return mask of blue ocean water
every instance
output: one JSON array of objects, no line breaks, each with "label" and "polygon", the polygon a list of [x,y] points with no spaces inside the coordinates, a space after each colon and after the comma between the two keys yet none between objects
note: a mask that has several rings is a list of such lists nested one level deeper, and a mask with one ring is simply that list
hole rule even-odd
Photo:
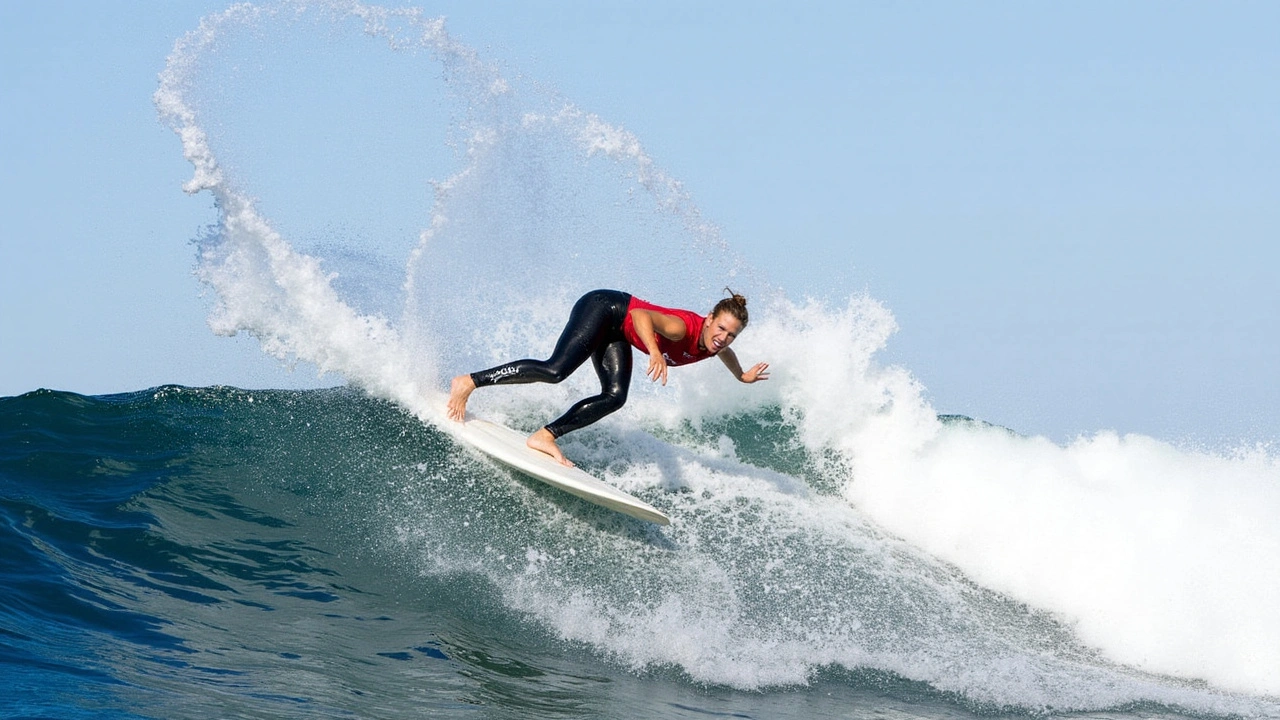
[{"label": "blue ocean water", "polygon": [[[177,40],[160,76],[154,103],[194,171],[184,190],[214,202],[210,227],[195,238],[196,276],[210,296],[213,332],[254,336],[268,355],[342,379],[344,388],[302,391],[167,387],[97,398],[46,390],[0,400],[0,669],[3,717],[867,717],[1280,717],[1280,458],[1267,446],[1204,450],[1102,431],[1063,445],[935,411],[910,371],[878,360],[896,325],[886,306],[858,293],[841,302],[799,301],[744,261],[631,133],[484,59],[424,12],[331,1],[232,5]],[[637,382],[625,409],[562,442],[577,464],[664,510],[674,521],[664,529],[610,513],[489,463],[451,440],[441,413],[449,375],[549,351],[576,296],[595,287],[617,287],[672,306],[709,307],[727,284],[749,295],[753,321],[735,346],[743,360],[771,362],[771,381],[744,388],[710,362],[679,369],[665,388]],[[593,390],[589,371],[562,383],[476,392],[471,411],[530,431]],[[357,182],[407,173],[431,190],[431,205]],[[433,143],[452,148],[443,174],[420,150]]]},{"label": "blue ocean water", "polygon": [[[356,390],[266,391],[168,386],[124,395],[93,397],[43,390],[0,400],[0,671],[7,689],[0,702],[3,717],[769,717],[1275,717],[1276,702],[1123,668],[1082,646],[1055,617],[988,591],[865,523],[821,512],[821,494],[799,519],[759,492],[657,484],[635,490],[674,517],[665,529],[610,513],[486,462],[406,411]],[[704,443],[715,436],[752,449],[752,462],[820,484],[816,461],[790,443],[791,434],[775,409],[730,417],[672,440],[665,463],[701,458],[719,473],[730,470]],[[650,458],[589,452],[614,440],[617,427],[570,446],[590,470],[623,478]],[[762,470],[736,469],[753,477],[772,477]]]}]

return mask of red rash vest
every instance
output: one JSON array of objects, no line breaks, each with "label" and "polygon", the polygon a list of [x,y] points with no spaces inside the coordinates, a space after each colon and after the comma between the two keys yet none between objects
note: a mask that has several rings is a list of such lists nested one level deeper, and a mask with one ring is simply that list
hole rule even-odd
[{"label": "red rash vest", "polygon": [[655,331],[658,348],[669,366],[687,365],[715,356],[711,352],[701,349],[698,345],[705,317],[694,312],[680,309],[672,309],[654,305],[633,296],[629,303],[623,325],[623,331],[626,338],[632,345],[647,354],[648,349],[638,335],[634,327],[631,311],[637,309],[644,309],[679,318],[686,324],[686,337],[678,342],[672,341]]}]

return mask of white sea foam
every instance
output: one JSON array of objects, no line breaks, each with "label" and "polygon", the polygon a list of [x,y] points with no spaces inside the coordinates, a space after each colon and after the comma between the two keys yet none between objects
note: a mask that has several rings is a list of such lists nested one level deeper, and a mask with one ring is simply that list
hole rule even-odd
[{"label": "white sea foam", "polygon": [[[614,284],[657,300],[710,303],[724,282],[747,283],[755,319],[736,346],[744,360],[772,362],[773,380],[743,388],[713,362],[677,370],[665,390],[637,380],[629,406],[585,437],[627,439],[612,479],[636,493],[660,488],[678,520],[669,532],[675,550],[642,559],[665,574],[654,587],[626,575],[626,564],[595,578],[576,575],[569,549],[602,545],[606,565],[635,552],[566,522],[561,546],[533,551],[515,571],[465,558],[507,585],[509,601],[566,637],[587,642],[631,666],[674,664],[698,681],[754,687],[803,682],[822,664],[887,670],[980,700],[1021,706],[1093,708],[1147,699],[1213,709],[1216,696],[1114,667],[1087,651],[1094,647],[1112,662],[1252,693],[1280,695],[1280,524],[1280,462],[1267,450],[1220,454],[1180,449],[1150,438],[1099,433],[1064,446],[975,423],[941,423],[911,373],[875,360],[896,326],[889,311],[871,298],[855,297],[842,307],[783,299],[731,254],[677,181],[661,172],[633,135],[563,102],[527,94],[420,12],[332,2],[231,7],[177,42],[155,98],[195,171],[185,190],[213,194],[220,227],[202,246],[198,276],[217,293],[211,325],[218,333],[250,332],[275,356],[311,362],[427,418],[434,417],[446,374],[517,355],[546,353],[577,291]],[[275,230],[222,168],[186,94],[221,37],[247,25],[282,21],[311,10],[350,19],[394,49],[426,49],[447,68],[452,89],[468,101],[466,165],[436,187],[436,207],[408,264],[402,313],[358,313],[335,289],[332,276]],[[683,429],[775,406],[820,480],[838,493],[816,492],[796,477],[742,463],[732,441],[688,440]],[[555,412],[594,382],[587,371],[567,384],[476,396],[475,402],[515,418]],[[1045,618],[1006,602],[1006,597],[1054,614],[1085,644],[1042,631]],[[592,453],[590,441],[573,440],[575,452]]]},{"label": "white sea foam", "polygon": [[1061,447],[1039,438],[1017,437],[998,429],[958,426],[916,446],[842,443],[855,471],[845,495],[883,525],[936,556],[954,562],[978,582],[1059,614],[1076,627],[1081,637],[1116,661],[1155,672],[1210,680],[1220,686],[1257,693],[1280,694],[1280,618],[1273,599],[1280,597],[1280,526],[1273,521],[1280,506],[1280,463],[1262,451],[1225,455],[1181,450],[1147,437],[1102,432]]},{"label": "white sea foam", "polygon": [[[774,363],[774,392],[811,453],[834,450],[846,465],[830,470],[842,478],[843,494],[854,507],[897,536],[958,567],[985,586],[1054,613],[1077,630],[1079,637],[1114,661],[1156,673],[1206,679],[1222,687],[1260,694],[1280,695],[1280,616],[1274,606],[1280,587],[1280,459],[1262,447],[1223,452],[1179,448],[1153,438],[1102,431],[1064,446],[976,422],[940,423],[918,384],[903,369],[879,365],[874,357],[895,327],[886,309],[868,298],[857,298],[843,308],[779,302],[744,334],[741,348]],[[653,413],[704,415],[729,412],[743,397],[711,377],[685,391],[679,403]]]}]

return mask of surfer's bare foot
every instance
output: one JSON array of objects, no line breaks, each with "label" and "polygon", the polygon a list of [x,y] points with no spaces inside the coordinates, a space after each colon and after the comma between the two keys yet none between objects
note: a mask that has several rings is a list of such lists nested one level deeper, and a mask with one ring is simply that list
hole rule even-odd
[{"label": "surfer's bare foot", "polygon": [[470,394],[477,388],[470,375],[465,374],[454,377],[451,383],[450,395],[447,406],[447,415],[450,419],[460,422],[465,420],[467,404]]},{"label": "surfer's bare foot", "polygon": [[530,436],[527,441],[527,446],[533,449],[549,455],[554,459],[561,464],[572,468],[575,465],[565,457],[559,448],[554,437],[549,430],[544,427]]}]

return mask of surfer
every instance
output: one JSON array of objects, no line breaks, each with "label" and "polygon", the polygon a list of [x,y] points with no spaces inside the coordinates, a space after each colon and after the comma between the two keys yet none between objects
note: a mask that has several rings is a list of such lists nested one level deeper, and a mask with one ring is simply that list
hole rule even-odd
[{"label": "surfer", "polygon": [[730,296],[719,301],[707,316],[691,311],[657,306],[618,290],[597,290],[586,293],[575,304],[551,357],[545,361],[525,359],[453,378],[447,408],[449,418],[463,422],[469,397],[478,386],[540,382],[558,383],[566,379],[590,357],[601,383],[601,393],[575,403],[564,415],[532,434],[526,442],[529,447],[547,454],[566,466],[573,466],[557,446],[558,437],[591,424],[622,407],[626,401],[632,372],[631,345],[650,355],[646,374],[652,381],[666,384],[668,367],[688,364],[716,356],[740,382],[751,383],[768,379],[768,363],[759,363],[744,371],[730,346],[748,323],[746,298],[726,288]]}]

